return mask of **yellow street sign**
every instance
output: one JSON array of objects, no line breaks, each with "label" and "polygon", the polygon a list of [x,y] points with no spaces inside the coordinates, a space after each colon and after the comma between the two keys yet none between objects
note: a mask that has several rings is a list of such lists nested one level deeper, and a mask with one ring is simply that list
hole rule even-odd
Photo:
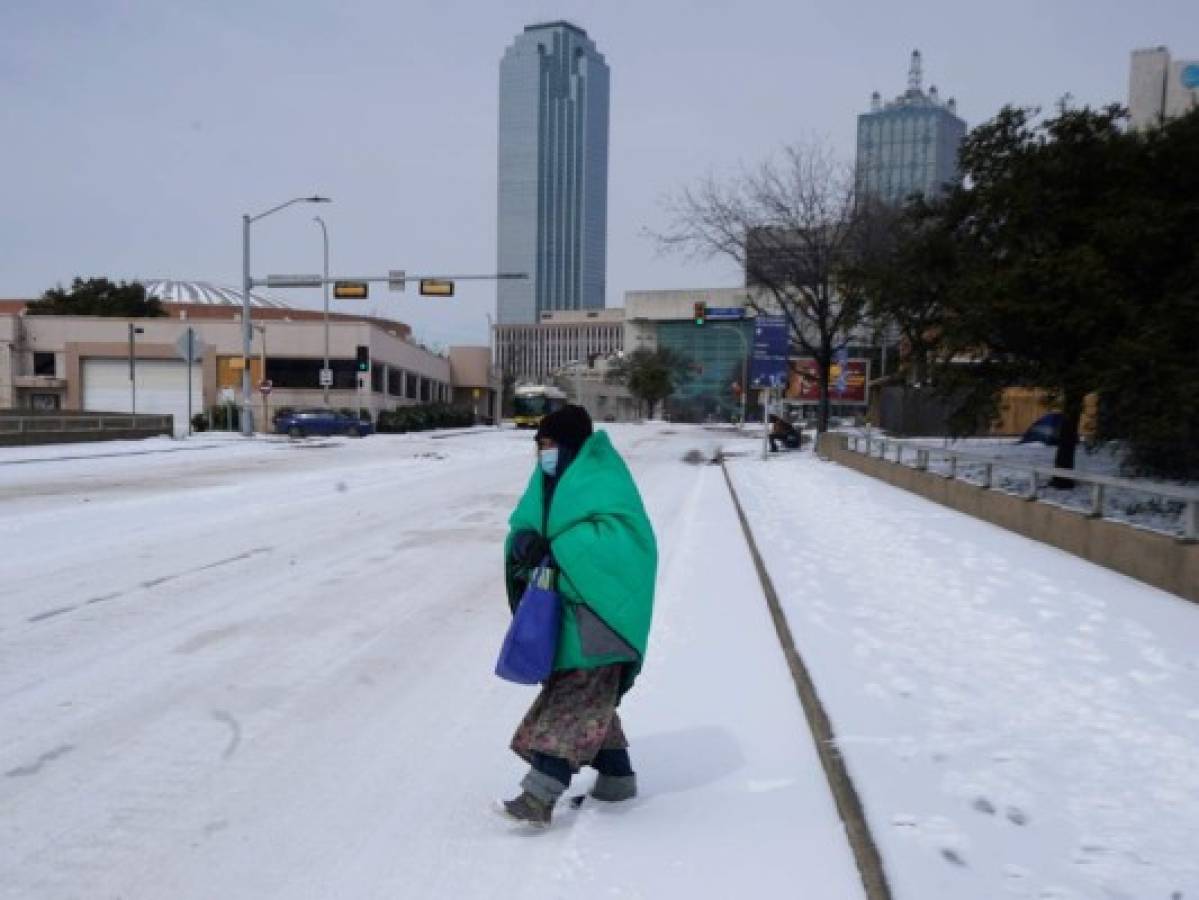
[{"label": "yellow street sign", "polygon": [[454,282],[451,280],[437,279],[420,279],[420,295],[429,296],[449,297],[454,295]]},{"label": "yellow street sign", "polygon": [[334,297],[337,299],[364,299],[368,298],[369,292],[369,286],[367,282],[340,281],[334,283]]}]

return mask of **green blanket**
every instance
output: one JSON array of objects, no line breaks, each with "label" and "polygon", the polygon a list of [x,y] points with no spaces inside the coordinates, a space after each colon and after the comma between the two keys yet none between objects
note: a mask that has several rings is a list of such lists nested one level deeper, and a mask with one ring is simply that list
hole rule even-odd
[{"label": "green blanket", "polygon": [[[657,561],[655,536],[631,474],[604,431],[597,431],[587,440],[554,489],[547,522],[543,528],[544,477],[536,467],[523,496],[509,519],[511,529],[504,545],[509,602],[516,607],[523,573],[508,555],[514,533],[530,528],[548,538],[559,572],[558,589],[563,601],[563,620],[555,666],[555,670],[589,668],[627,662],[622,688],[627,691],[643,663],[651,620]],[[606,638],[596,631],[612,632]]]}]

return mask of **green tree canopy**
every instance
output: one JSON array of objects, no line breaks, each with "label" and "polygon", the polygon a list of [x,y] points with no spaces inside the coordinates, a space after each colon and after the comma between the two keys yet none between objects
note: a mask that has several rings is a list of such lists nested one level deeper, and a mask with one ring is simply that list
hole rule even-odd
[{"label": "green tree canopy", "polygon": [[144,286],[136,282],[124,282],[114,283],[105,277],[85,279],[75,278],[69,290],[65,290],[60,286],[47,290],[40,299],[27,305],[26,310],[27,315],[73,315],[119,317],[158,317],[167,315],[159,299],[147,297]]},{"label": "green tree canopy", "polygon": [[660,402],[673,394],[678,387],[686,382],[690,376],[691,360],[668,347],[659,347],[652,350],[642,349],[631,352],[616,360],[605,377],[607,381],[624,385],[634,397],[648,406],[648,414],[652,418],[656,407]]}]

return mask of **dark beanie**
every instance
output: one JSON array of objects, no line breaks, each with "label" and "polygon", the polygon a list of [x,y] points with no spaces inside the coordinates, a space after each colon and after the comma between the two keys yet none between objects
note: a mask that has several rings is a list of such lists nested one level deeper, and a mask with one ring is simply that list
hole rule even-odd
[{"label": "dark beanie", "polygon": [[560,445],[577,451],[593,432],[592,420],[584,407],[576,405],[566,405],[565,407],[542,418],[536,434],[537,439],[548,438]]}]

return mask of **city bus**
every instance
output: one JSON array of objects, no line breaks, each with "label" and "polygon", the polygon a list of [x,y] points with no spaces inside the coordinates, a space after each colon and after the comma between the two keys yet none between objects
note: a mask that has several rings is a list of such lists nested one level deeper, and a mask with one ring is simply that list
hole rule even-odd
[{"label": "city bus", "polygon": [[567,403],[567,395],[557,387],[542,385],[525,385],[516,387],[514,402],[514,423],[519,428],[537,428],[543,417],[564,407]]}]

